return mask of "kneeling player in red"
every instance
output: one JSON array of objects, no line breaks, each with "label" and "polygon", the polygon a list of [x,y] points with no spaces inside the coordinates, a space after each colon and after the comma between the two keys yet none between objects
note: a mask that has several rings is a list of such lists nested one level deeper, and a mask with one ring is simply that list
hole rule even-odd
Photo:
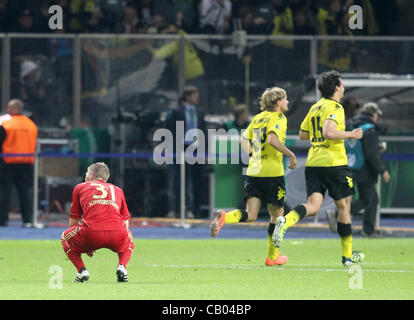
[{"label": "kneeling player in red", "polygon": [[72,196],[72,204],[69,223],[71,227],[62,233],[61,240],[64,251],[77,270],[77,274],[73,282],[83,282],[89,280],[89,274],[81,257],[81,253],[85,253],[92,258],[94,252],[99,249],[104,248],[110,249],[118,254],[119,262],[116,272],[117,282],[127,282],[128,278],[126,266],[129,261],[133,251],[134,246],[132,234],[129,229],[129,222],[130,216],[122,189],[112,184],[106,182],[111,174],[106,164],[102,162],[98,162],[89,166],[85,178],[85,182],[75,186]]}]

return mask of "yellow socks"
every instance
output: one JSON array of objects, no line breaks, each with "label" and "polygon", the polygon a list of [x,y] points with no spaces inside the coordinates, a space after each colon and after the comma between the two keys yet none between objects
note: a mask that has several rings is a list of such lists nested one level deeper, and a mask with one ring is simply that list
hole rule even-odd
[{"label": "yellow socks", "polygon": [[285,216],[287,229],[294,225],[306,216],[306,209],[304,205],[298,205]]},{"label": "yellow socks", "polygon": [[352,253],[352,235],[349,235],[349,236],[341,238],[342,254],[343,256],[347,258],[351,257]]},{"label": "yellow socks", "polygon": [[300,220],[300,216],[299,215],[296,211],[292,210],[285,216],[286,221],[286,225],[288,229],[289,228],[295,224]]},{"label": "yellow socks", "polygon": [[267,257],[271,260],[275,260],[277,258],[279,250],[279,248],[275,247],[273,243],[272,236],[268,234],[267,236],[268,240],[268,252]]},{"label": "yellow socks", "polygon": [[352,256],[352,229],[351,224],[345,224],[338,222],[337,225],[337,230],[339,235],[341,239],[342,252],[342,256],[349,258]]},{"label": "yellow socks", "polygon": [[268,252],[267,256],[270,260],[274,260],[277,258],[279,250],[279,248],[275,247],[272,239],[272,235],[275,228],[275,224],[269,223],[267,238],[268,240]]},{"label": "yellow socks", "polygon": [[237,209],[238,210],[234,210],[227,212],[226,211],[225,222],[226,224],[230,224],[234,223],[245,222],[247,221],[248,215],[246,211],[242,211]]},{"label": "yellow socks", "polygon": [[227,212],[226,211],[225,222],[227,224],[234,223],[238,223],[240,220],[242,216],[242,212],[239,210],[235,210]]}]

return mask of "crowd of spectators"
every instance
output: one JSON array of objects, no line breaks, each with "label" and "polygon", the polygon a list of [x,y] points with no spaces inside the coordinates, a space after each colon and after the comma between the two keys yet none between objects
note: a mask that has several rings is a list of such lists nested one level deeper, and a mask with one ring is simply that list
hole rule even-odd
[{"label": "crowd of spectators", "polygon": [[[35,0],[0,0],[0,33],[74,33],[177,34],[230,34],[234,31],[242,29],[248,34],[271,35],[407,35],[414,34],[414,2],[410,0],[375,1],[371,0]],[[14,37],[11,41],[11,85],[12,95],[21,98],[35,119],[42,125],[52,125],[70,113],[72,102],[73,43],[71,38],[22,38]],[[243,52],[243,59],[236,59],[231,55],[215,55],[216,50],[205,51],[199,50],[190,41],[185,47],[185,84],[197,85],[203,93],[207,92],[205,78],[219,80],[209,82],[213,92],[223,87],[220,80],[225,73],[227,79],[236,81],[243,78],[245,61],[251,61],[251,81],[265,81],[269,79],[299,79],[309,72],[309,60],[303,52],[309,52],[308,42],[288,39],[276,39],[253,47]],[[170,82],[175,86],[176,75],[165,76],[169,72],[176,72],[179,54],[177,41],[162,45],[154,42],[143,50],[142,43],[131,43],[114,56],[111,51],[112,42],[89,41],[83,40],[82,45],[82,67],[84,71],[82,79],[82,99],[91,99],[106,93],[111,84],[110,80],[122,76],[119,70],[122,63],[133,71],[130,62],[148,58],[165,59],[172,56],[161,80],[169,79],[165,87],[170,88]],[[318,62],[320,71],[333,68],[342,72],[359,71],[359,66],[365,66],[374,60],[365,45],[356,51],[354,43],[338,41],[322,41],[319,48]],[[411,72],[411,44],[405,43],[396,47],[398,54],[396,66],[391,65],[386,68],[402,74]],[[350,30],[348,23],[350,16],[347,9],[353,5],[360,5],[363,9],[363,30]],[[63,10],[63,30],[51,30],[48,23],[52,15],[48,9],[53,5],[59,5]],[[201,96],[201,105],[219,106],[219,101],[206,101],[207,93]],[[124,56],[134,58],[115,62],[114,57],[122,60]],[[375,46],[375,54],[381,55]],[[143,56],[136,58],[140,51]]]},{"label": "crowd of spectators", "polygon": [[414,1],[406,0],[374,1],[370,0],[40,0],[36,1],[28,0],[13,1],[9,0],[0,0],[0,32],[51,32],[47,23],[51,14],[47,11],[52,4],[62,6],[64,21],[64,33],[158,33],[173,25],[189,33],[228,34],[237,29],[244,29],[249,34],[268,34],[272,35],[291,34],[309,35],[318,34],[342,34],[352,31],[344,26],[349,18],[348,8],[353,5],[361,5],[364,13],[364,29],[357,30],[357,34],[380,35],[401,35],[414,34],[414,24],[410,18],[414,10]]}]

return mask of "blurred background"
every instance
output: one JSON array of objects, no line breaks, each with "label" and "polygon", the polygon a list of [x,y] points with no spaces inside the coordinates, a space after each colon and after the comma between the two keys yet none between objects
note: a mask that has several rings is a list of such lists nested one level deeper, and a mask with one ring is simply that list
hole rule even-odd
[{"label": "blurred background", "polygon": [[[376,102],[384,113],[380,121],[387,129],[381,139],[389,145],[382,157],[391,176],[391,183],[380,185],[381,215],[403,215],[410,218],[414,212],[414,199],[411,195],[414,167],[412,155],[414,151],[414,19],[414,1],[332,0],[131,0],[0,0],[0,97],[3,113],[10,98],[21,98],[25,104],[25,111],[39,127],[39,146],[37,206],[41,218],[54,213],[61,214],[69,211],[72,187],[82,179],[88,165],[97,161],[105,161],[111,168],[111,182],[124,188],[128,205],[133,217],[179,217],[177,206],[171,216],[168,193],[168,165],[155,164],[152,156],[155,145],[153,135],[157,129],[165,128],[169,111],[175,109],[185,86],[192,85],[199,89],[200,99],[197,107],[202,110],[207,129],[225,128],[228,122],[234,120],[236,105],[245,104],[251,117],[259,111],[258,98],[266,87],[277,86],[286,89],[290,103],[287,146],[301,156],[299,169],[287,173],[287,204],[291,206],[305,199],[303,168],[308,145],[297,139],[299,126],[309,108],[319,97],[314,83],[321,72],[335,68],[343,74],[346,89],[345,98],[353,98],[358,106],[370,101]],[[190,217],[209,218],[215,208],[235,208],[243,205],[241,165],[230,164],[230,156],[220,163],[201,166],[196,184],[192,186],[195,202]],[[48,7],[56,4],[63,8],[63,30],[50,30]],[[349,8],[354,4],[363,8],[363,29],[349,29]],[[214,137],[213,144],[229,149],[239,139],[229,136]],[[180,179],[175,179],[176,190],[180,190]],[[333,205],[328,197],[324,210]],[[179,205],[179,194],[173,197]],[[19,203],[15,198],[15,212]]]}]

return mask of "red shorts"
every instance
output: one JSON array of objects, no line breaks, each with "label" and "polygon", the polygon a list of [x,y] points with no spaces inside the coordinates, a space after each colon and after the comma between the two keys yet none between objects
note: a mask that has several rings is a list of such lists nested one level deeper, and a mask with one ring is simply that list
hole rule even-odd
[{"label": "red shorts", "polygon": [[126,250],[133,250],[134,248],[133,238],[131,232],[125,228],[121,230],[107,230],[103,231],[97,230],[92,230],[87,227],[78,225],[65,230],[62,234],[61,239],[64,244],[64,248],[66,253],[70,250],[75,252],[84,253],[88,253],[102,248],[106,248],[118,253],[124,252]]}]

